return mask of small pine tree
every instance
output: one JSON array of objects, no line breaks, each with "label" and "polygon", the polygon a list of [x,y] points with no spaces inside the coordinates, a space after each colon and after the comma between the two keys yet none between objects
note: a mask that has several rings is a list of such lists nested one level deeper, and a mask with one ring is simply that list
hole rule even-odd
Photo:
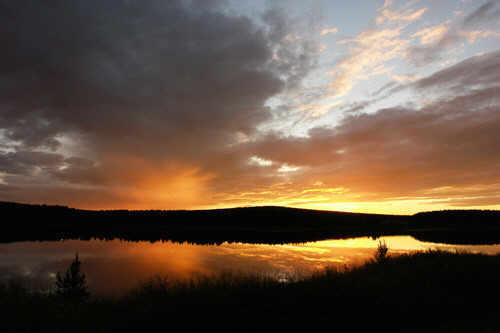
[{"label": "small pine tree", "polygon": [[89,298],[90,294],[87,286],[85,274],[81,273],[81,261],[79,260],[78,253],[76,253],[75,258],[72,262],[70,266],[67,270],[63,277],[59,272],[57,272],[56,279],[56,293],[61,296],[68,300],[75,302],[82,302]]}]

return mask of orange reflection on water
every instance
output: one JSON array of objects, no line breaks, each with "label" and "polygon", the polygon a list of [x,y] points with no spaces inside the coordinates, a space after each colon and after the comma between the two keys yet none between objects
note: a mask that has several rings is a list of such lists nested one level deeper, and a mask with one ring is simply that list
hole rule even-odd
[{"label": "orange reflection on water", "polygon": [[156,275],[167,276],[171,279],[185,279],[197,275],[209,275],[227,271],[270,275],[278,277],[285,275],[307,275],[318,269],[334,265],[356,265],[364,262],[373,256],[379,241],[384,241],[393,254],[433,248],[447,250],[457,249],[491,254],[500,253],[500,246],[458,246],[443,244],[421,242],[409,236],[390,236],[375,240],[367,237],[341,240],[329,240],[299,244],[275,245],[232,243],[224,243],[220,245],[195,245],[186,243],[154,242],[103,241],[99,240],[84,241],[72,240],[56,242],[24,242],[5,244],[0,244],[0,281],[18,276],[44,281],[48,285],[53,283],[55,272],[65,270],[77,251],[83,263],[82,268],[87,276],[90,287],[97,294],[120,293],[130,289],[140,282]]},{"label": "orange reflection on water", "polygon": [[384,242],[392,252],[400,252],[419,251],[431,249],[445,250],[449,251],[451,250],[466,251],[474,253],[496,254],[500,252],[500,245],[457,245],[441,243],[437,243],[420,241],[410,236],[386,236],[375,239],[367,237],[356,238],[341,240],[330,240],[306,243],[306,246],[311,246],[315,248],[336,248],[340,247],[345,248],[359,248],[377,249],[379,242]]}]

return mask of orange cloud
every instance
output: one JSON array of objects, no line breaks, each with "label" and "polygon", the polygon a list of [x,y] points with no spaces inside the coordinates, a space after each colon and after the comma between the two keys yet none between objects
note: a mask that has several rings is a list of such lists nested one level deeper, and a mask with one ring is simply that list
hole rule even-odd
[{"label": "orange cloud", "polygon": [[384,63],[393,59],[403,57],[405,53],[405,49],[409,45],[409,41],[404,39],[399,38],[401,31],[400,27],[395,29],[370,30],[364,31],[353,38],[345,39],[338,43],[347,45],[351,53],[348,57],[338,62],[329,74],[333,76],[333,81],[329,84],[328,88],[332,93],[330,97],[338,98],[343,96],[350,92],[357,80],[365,79],[371,76],[378,75],[390,72],[390,68],[385,67]]},{"label": "orange cloud", "polygon": [[381,10],[379,15],[376,19],[377,26],[385,22],[393,23],[391,22],[400,23],[402,22],[407,24],[419,19],[420,19],[427,10],[427,8],[422,8],[418,10],[410,9],[393,11],[389,9],[384,5],[384,8]]},{"label": "orange cloud", "polygon": [[466,38],[469,43],[474,43],[476,40],[491,37],[500,37],[500,33],[490,30],[473,30],[469,31],[461,31],[460,34],[462,37]]},{"label": "orange cloud", "polygon": [[422,45],[426,45],[431,44],[435,42],[444,36],[444,34],[448,31],[448,27],[444,24],[440,25],[423,29],[413,34],[412,37],[416,37],[420,38],[420,42]]},{"label": "orange cloud", "polygon": [[321,35],[334,34],[338,32],[338,28],[324,28],[326,29],[322,29],[320,33]]}]

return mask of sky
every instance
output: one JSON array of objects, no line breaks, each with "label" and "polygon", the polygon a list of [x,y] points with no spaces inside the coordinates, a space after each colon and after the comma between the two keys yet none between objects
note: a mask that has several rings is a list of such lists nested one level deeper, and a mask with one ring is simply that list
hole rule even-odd
[{"label": "sky", "polygon": [[272,205],[343,211],[403,214],[446,209],[500,209],[500,0],[400,0],[360,1],[308,0],[252,1],[228,0],[54,0],[49,3],[32,0],[0,1],[0,201],[54,204],[90,209],[204,209],[228,207]]}]

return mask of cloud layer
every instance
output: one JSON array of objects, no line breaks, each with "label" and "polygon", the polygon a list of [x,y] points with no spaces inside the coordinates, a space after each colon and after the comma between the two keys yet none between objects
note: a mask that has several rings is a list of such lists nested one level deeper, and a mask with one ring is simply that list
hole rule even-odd
[{"label": "cloud layer", "polygon": [[[293,30],[294,23],[281,11],[273,8],[251,18],[230,12],[223,1],[152,0],[72,1],[54,0],[50,5],[28,0],[0,1],[0,39],[4,47],[0,61],[0,200],[57,203],[89,208],[186,208],[273,203],[286,204],[428,200],[460,206],[500,205],[500,50],[471,58],[427,76],[418,74],[392,75],[395,80],[376,90],[371,99],[343,105],[336,97],[347,95],[357,81],[390,72],[387,62],[406,59],[418,64],[436,60],[447,45],[488,35],[479,25],[499,17],[497,2],[489,2],[461,20],[459,25],[443,24],[418,31],[412,36],[421,43],[414,47],[402,31],[425,14],[428,8],[392,9],[390,0],[379,9],[373,28],[338,42],[347,46],[349,53],[335,62],[332,82],[320,92],[331,101],[307,109],[318,118],[337,105],[346,115],[338,124],[311,128],[305,136],[286,135],[278,130],[265,130],[265,125],[276,119],[271,109],[277,96],[300,93],[302,80],[315,68],[318,46]],[[426,98],[422,106],[403,104],[363,113],[364,109],[398,90]],[[325,35],[338,32],[333,28],[323,30]]]},{"label": "cloud layer", "polygon": [[485,29],[484,26],[492,23],[500,17],[500,7],[498,0],[490,0],[465,17],[459,22],[448,27],[447,23],[424,29],[414,34],[420,38],[422,45],[411,47],[408,51],[407,58],[419,67],[442,59],[442,53],[459,44],[465,41],[473,44],[477,39],[486,38],[492,36],[499,36],[500,34],[490,29]]},{"label": "cloud layer", "polygon": [[[292,178],[299,189],[313,188],[312,184],[320,182],[322,186],[314,187],[317,198],[333,202],[354,200],[359,201],[410,199],[445,200],[452,206],[455,202],[461,206],[468,202],[472,205],[500,204],[500,157],[498,153],[500,146],[500,80],[500,51],[468,59],[458,64],[412,83],[410,89],[435,98],[422,108],[400,106],[381,110],[371,114],[348,114],[338,126],[315,128],[309,131],[309,136],[304,138],[270,135],[251,145],[251,151],[262,159],[274,161],[276,165],[286,164],[301,167],[304,171]],[[344,189],[339,196],[330,196],[327,189]]]},{"label": "cloud layer", "polygon": [[198,174],[204,161],[234,142],[239,135],[251,136],[259,125],[271,116],[264,101],[290,87],[295,87],[313,64],[312,54],[306,43],[292,43],[284,38],[288,33],[288,20],[277,10],[269,10],[262,16],[259,25],[247,17],[224,14],[223,2],[216,1],[206,2],[172,1],[54,1],[49,5],[27,0],[15,1],[1,1],[0,38],[5,50],[0,56],[1,89],[0,108],[1,137],[4,147],[0,162],[4,183],[19,184],[22,178],[52,178],[51,184],[103,187],[145,187],[152,183],[175,183],[177,177],[186,178],[179,182],[210,178],[211,172]]}]

